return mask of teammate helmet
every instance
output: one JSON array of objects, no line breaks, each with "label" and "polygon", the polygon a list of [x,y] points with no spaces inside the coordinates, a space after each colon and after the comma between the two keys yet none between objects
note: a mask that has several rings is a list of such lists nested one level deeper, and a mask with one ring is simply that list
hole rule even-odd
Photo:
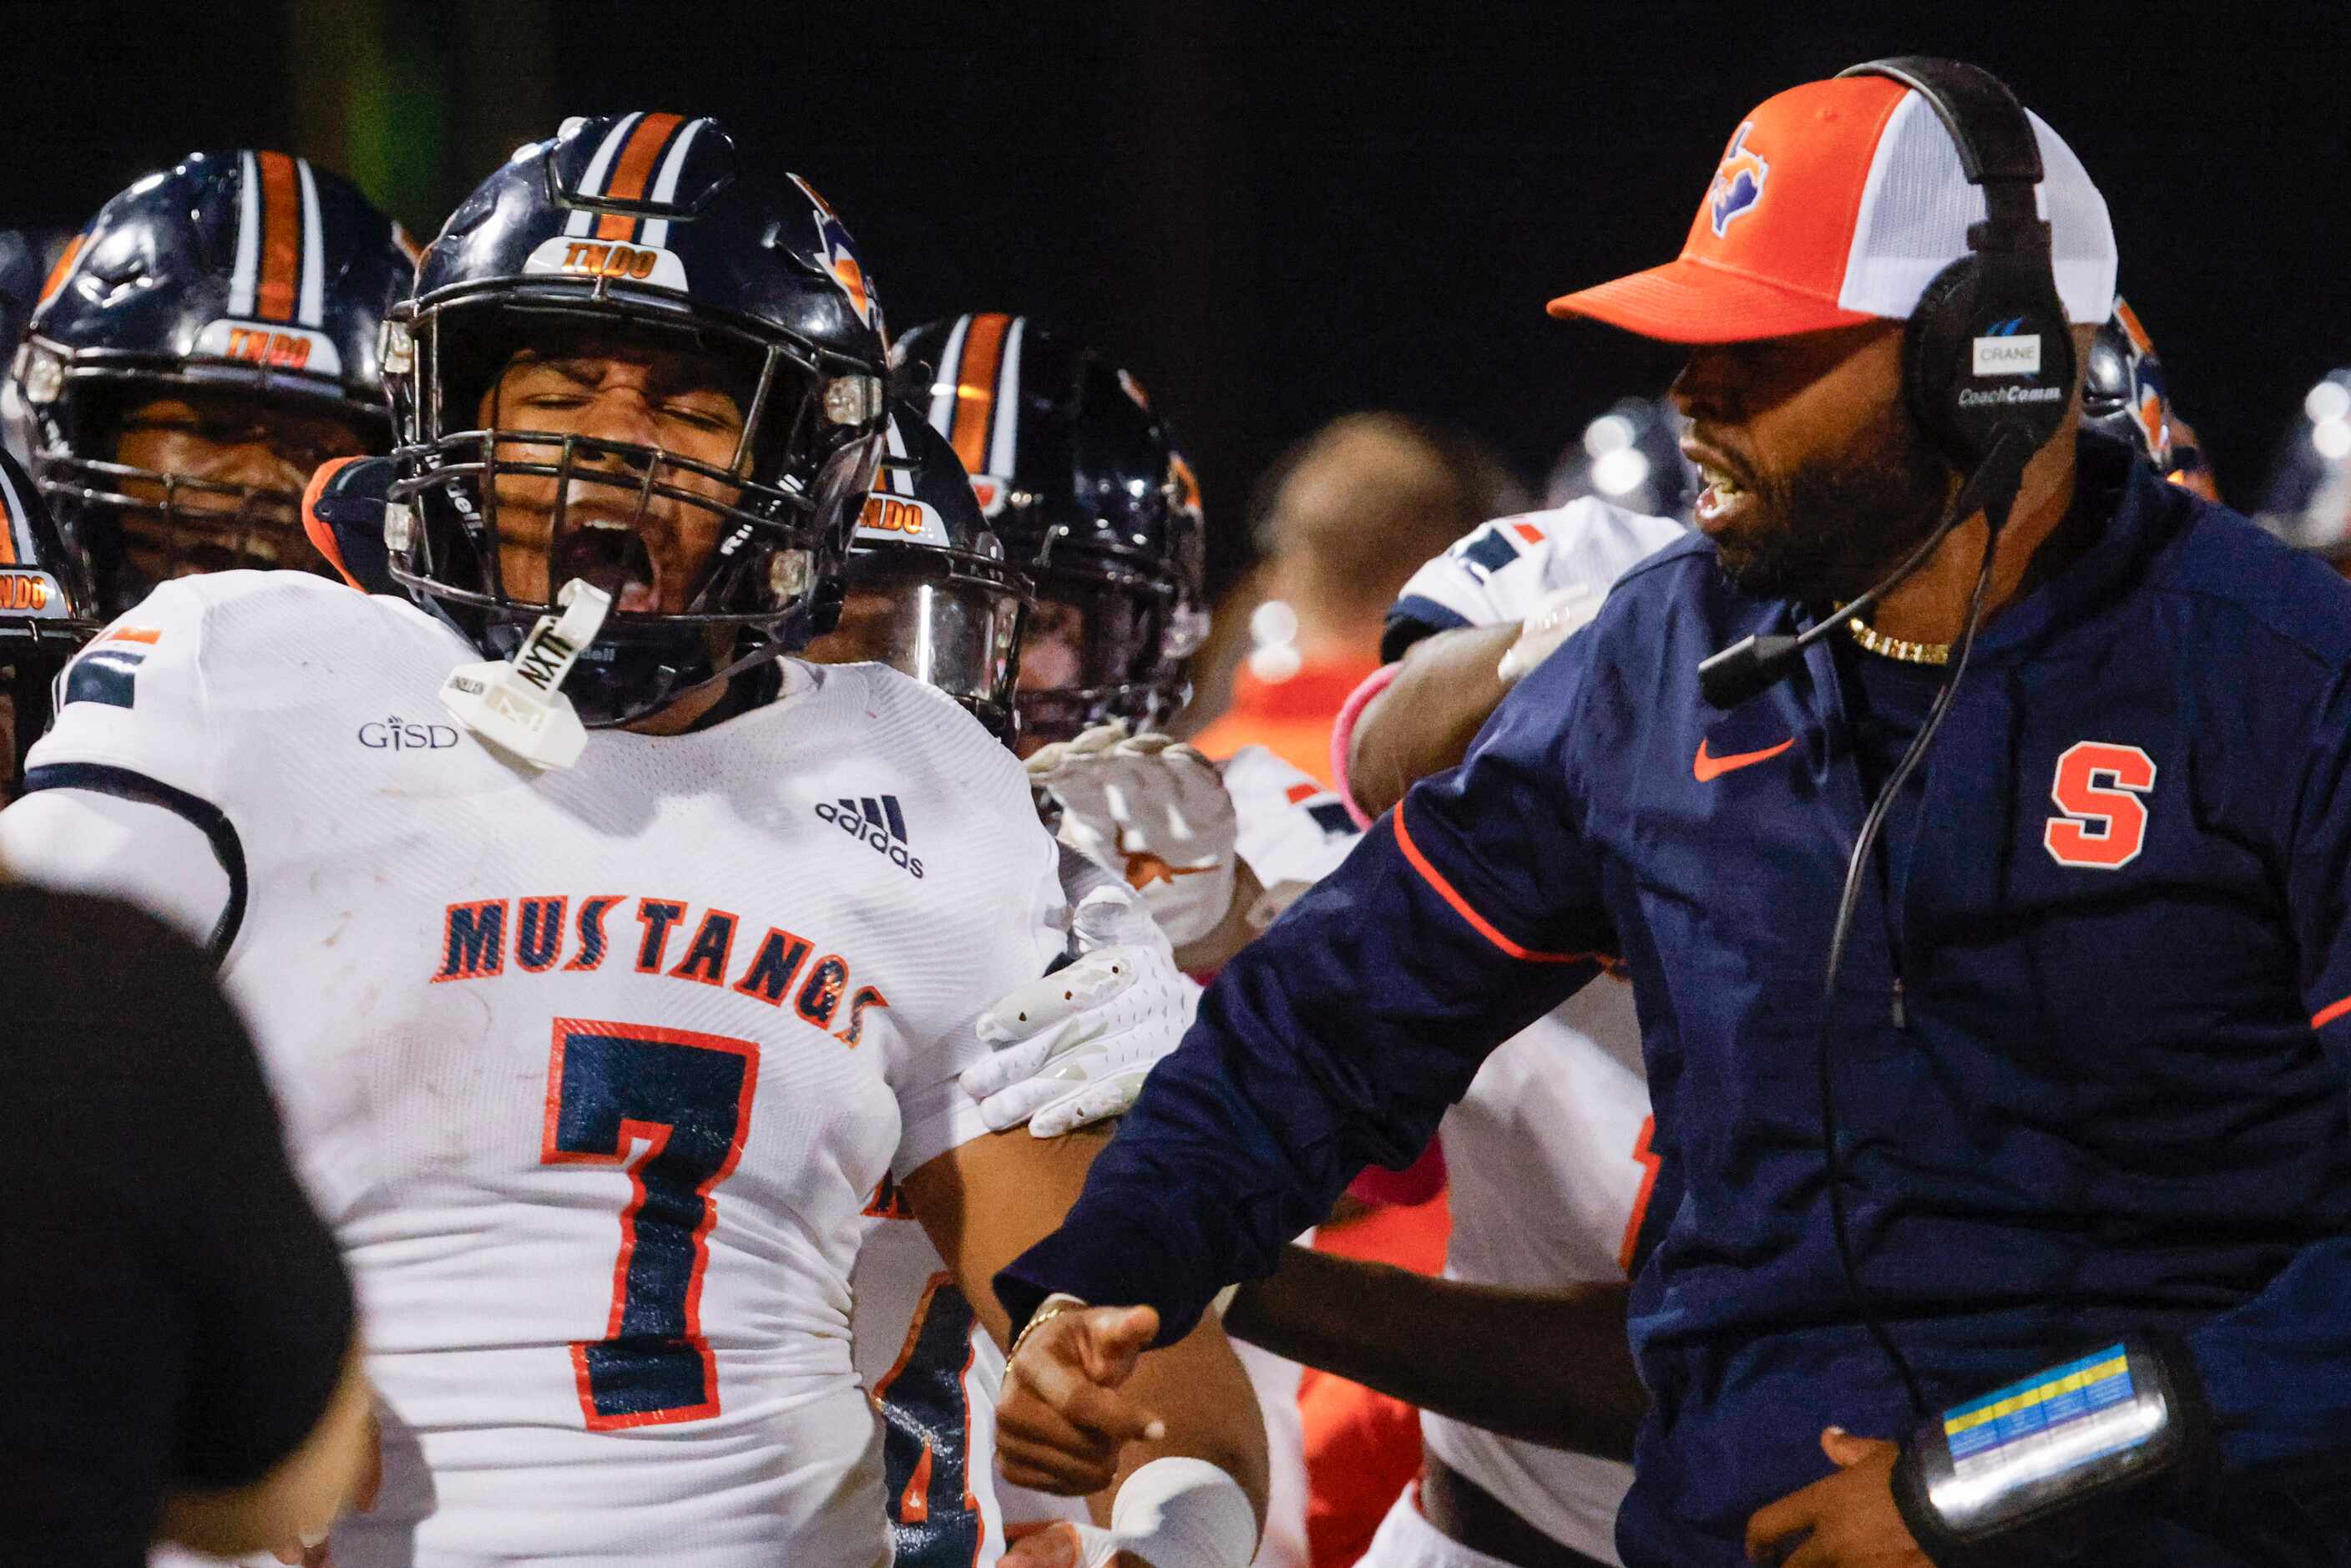
[{"label": "teammate helmet", "polygon": [[1021,624],[1031,597],[1029,580],[1007,563],[1003,546],[982,516],[975,492],[951,445],[911,406],[893,404],[882,470],[859,517],[836,627],[809,648],[817,660],[877,660],[951,695],[1008,745],[1017,737],[1014,695]]},{"label": "teammate helmet", "polygon": [[[650,570],[641,535],[653,505],[701,510],[717,542],[684,588],[682,610],[616,608],[563,688],[585,725],[608,727],[653,712],[691,687],[801,644],[824,587],[838,577],[883,444],[886,353],[881,312],[848,232],[831,208],[798,175],[773,191],[759,187],[716,120],[637,112],[567,120],[551,139],[521,148],[459,207],[423,255],[413,299],[394,308],[385,354],[400,470],[386,523],[392,573],[493,657],[508,657],[550,604],[505,583],[498,546],[500,486],[528,480],[553,498],[546,544],[548,597],[573,576],[622,583]],[[550,434],[477,418],[476,410],[517,351],[585,339],[664,345],[720,367],[745,421],[731,463],[713,465],[649,444]]]},{"label": "teammate helmet", "polygon": [[47,727],[52,695],[50,682],[57,671],[99,628],[101,622],[70,588],[71,574],[57,570],[63,547],[36,486],[14,458],[0,454],[0,690],[8,699],[0,713],[0,801],[20,789],[25,754]]},{"label": "teammate helmet", "polygon": [[1687,423],[1668,401],[1625,398],[1588,423],[1555,463],[1545,485],[1545,505],[1554,508],[1590,495],[1642,515],[1686,518],[1698,490],[1696,468],[1678,448]]},{"label": "teammate helmet", "polygon": [[74,591],[72,572],[60,570],[65,546],[35,484],[13,458],[0,454],[0,664],[16,667],[27,654],[41,659],[68,655],[103,623],[103,618]]},{"label": "teammate helmet", "polygon": [[[303,559],[297,488],[284,489],[139,468],[112,460],[121,416],[143,399],[204,391],[258,395],[274,406],[329,414],[377,451],[389,437],[377,344],[388,305],[407,287],[414,254],[395,225],[344,180],[284,152],[247,150],[191,155],[169,170],[147,175],[108,202],[52,268],[15,363],[14,386],[29,423],[34,474],[56,517],[78,591],[109,615],[137,601],[157,577]],[[148,567],[132,562],[126,543],[138,547]]]},{"label": "teammate helmet", "polygon": [[2164,376],[2151,340],[2125,298],[2116,296],[2111,316],[2094,337],[2085,368],[2081,420],[2083,426],[2130,443],[2147,456],[2160,474],[2169,475],[2175,466],[2173,420]]},{"label": "teammate helmet", "polygon": [[43,277],[39,256],[31,240],[19,230],[0,230],[0,353],[12,359],[20,343],[40,294]]},{"label": "teammate helmet", "polygon": [[2255,520],[2291,545],[2320,553],[2351,574],[2351,369],[2337,369],[2314,384],[2304,396],[2302,413],[2289,432],[2272,469],[2267,491]]},{"label": "teammate helmet", "polygon": [[[1021,736],[1055,741],[1116,716],[1140,728],[1163,727],[1189,695],[1183,663],[1205,637],[1208,622],[1203,598],[1205,529],[1196,482],[1134,379],[1090,349],[1025,317],[983,312],[927,323],[906,333],[893,353],[895,386],[948,441],[969,474],[982,511],[1018,564],[1035,580],[1039,604],[1023,642],[1028,677],[1018,695]],[[1072,653],[1065,671],[1049,671],[1039,640],[1065,624]]]}]

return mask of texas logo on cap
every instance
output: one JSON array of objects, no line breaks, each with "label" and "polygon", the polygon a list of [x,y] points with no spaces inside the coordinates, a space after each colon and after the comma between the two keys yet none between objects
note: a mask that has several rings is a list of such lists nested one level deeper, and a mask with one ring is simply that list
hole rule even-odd
[{"label": "texas logo on cap", "polygon": [[1752,120],[1742,122],[1727,148],[1709,187],[1707,203],[1715,235],[1721,236],[1731,221],[1748,212],[1760,200],[1770,164],[1743,145],[1753,125]]}]

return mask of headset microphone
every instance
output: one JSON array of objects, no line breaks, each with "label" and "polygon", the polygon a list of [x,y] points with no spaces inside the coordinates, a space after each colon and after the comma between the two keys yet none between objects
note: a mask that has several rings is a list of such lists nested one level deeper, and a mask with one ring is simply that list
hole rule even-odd
[{"label": "headset microphone", "polygon": [[2027,434],[2011,428],[1997,434],[1991,448],[1958,493],[1940,522],[1895,570],[1866,591],[1801,634],[1752,634],[1707,658],[1698,668],[1702,695],[1711,706],[1725,710],[1740,706],[1786,677],[1812,644],[1831,633],[1839,622],[1865,615],[1882,598],[1923,566],[1960,523],[1980,510],[1985,513],[1993,534],[2005,523],[2025,466],[2036,447]]}]

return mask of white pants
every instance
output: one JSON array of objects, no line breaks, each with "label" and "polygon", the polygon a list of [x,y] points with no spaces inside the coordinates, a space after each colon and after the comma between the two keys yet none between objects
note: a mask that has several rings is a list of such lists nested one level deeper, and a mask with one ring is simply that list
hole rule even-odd
[{"label": "white pants", "polygon": [[1358,1561],[1357,1568],[1512,1568],[1511,1564],[1457,1542],[1438,1530],[1423,1515],[1418,1503],[1419,1482],[1416,1480],[1402,1492],[1382,1522],[1366,1553]]}]

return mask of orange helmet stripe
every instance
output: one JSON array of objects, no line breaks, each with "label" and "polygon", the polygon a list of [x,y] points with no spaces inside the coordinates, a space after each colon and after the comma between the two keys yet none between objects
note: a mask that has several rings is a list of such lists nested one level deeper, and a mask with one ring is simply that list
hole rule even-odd
[{"label": "orange helmet stripe", "polygon": [[2122,322],[2127,335],[2139,353],[2144,355],[2155,350],[2150,338],[2132,308],[2118,295],[2115,303],[2115,313]]},{"label": "orange helmet stripe", "polygon": [[1003,313],[983,313],[973,316],[967,328],[960,364],[956,372],[956,382],[950,440],[968,474],[987,472],[988,441],[1004,341],[1012,318]]},{"label": "orange helmet stripe", "polygon": [[255,297],[256,316],[265,320],[292,321],[296,305],[300,271],[302,208],[294,159],[284,152],[263,151],[256,154],[262,187],[260,203],[263,231],[260,248],[260,272]]},{"label": "orange helmet stripe", "polygon": [[75,235],[68,243],[46,279],[39,297],[39,303],[45,303],[57,292],[70,275],[78,257],[87,242],[87,231]]},{"label": "orange helmet stripe", "polygon": [[[660,152],[683,120],[677,113],[647,113],[634,128],[616,160],[602,193],[606,200],[632,202],[643,201]],[[600,218],[596,237],[605,240],[627,240],[632,236],[635,219],[619,214],[606,214]]]}]

